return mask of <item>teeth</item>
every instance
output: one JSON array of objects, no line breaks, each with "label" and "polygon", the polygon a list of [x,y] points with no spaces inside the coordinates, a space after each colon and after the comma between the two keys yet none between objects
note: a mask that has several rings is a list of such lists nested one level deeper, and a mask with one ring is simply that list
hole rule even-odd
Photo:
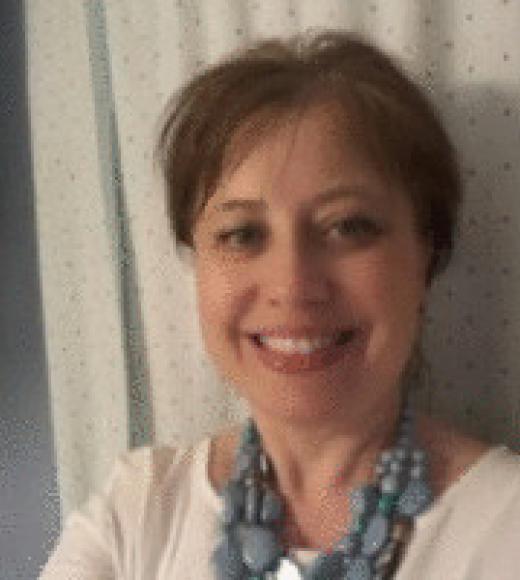
[{"label": "teeth", "polygon": [[324,338],[308,339],[306,338],[300,339],[280,338],[261,336],[258,337],[260,343],[266,346],[270,349],[286,353],[309,354],[319,349],[325,348],[329,346],[334,342],[335,338],[331,337]]}]

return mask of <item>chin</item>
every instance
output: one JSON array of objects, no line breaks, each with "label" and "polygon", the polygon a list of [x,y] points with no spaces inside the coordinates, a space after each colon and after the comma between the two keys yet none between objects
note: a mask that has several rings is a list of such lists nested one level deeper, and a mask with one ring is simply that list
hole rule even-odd
[{"label": "chin", "polygon": [[[238,394],[244,399],[253,414],[272,418],[273,420],[294,422],[319,423],[342,417],[347,417],[349,408],[357,397],[353,395],[345,380],[331,388],[332,382],[325,383],[307,378],[304,382],[300,377],[300,381],[290,380],[259,384],[257,381],[253,384],[242,381],[237,388]],[[357,409],[359,404],[354,403]]]}]

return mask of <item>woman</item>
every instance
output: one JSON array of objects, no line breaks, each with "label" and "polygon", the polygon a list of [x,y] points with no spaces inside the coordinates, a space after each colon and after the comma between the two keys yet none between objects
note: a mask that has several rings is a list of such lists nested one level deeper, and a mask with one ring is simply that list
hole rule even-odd
[{"label": "woman", "polygon": [[248,403],[252,420],[189,449],[142,449],[129,453],[118,463],[104,492],[70,518],[60,543],[42,576],[43,580],[111,578],[153,579],[336,578],[355,580],[365,578],[470,580],[517,578],[516,544],[520,536],[520,462],[513,452],[474,439],[407,407],[407,398],[428,288],[449,261],[460,198],[459,172],[449,140],[423,95],[384,54],[346,33],[325,33],[310,39],[263,42],[202,73],[187,86],[169,110],[158,147],[166,177],[172,223],[178,242],[192,249],[196,277],[200,320],[206,347],[218,371]]}]

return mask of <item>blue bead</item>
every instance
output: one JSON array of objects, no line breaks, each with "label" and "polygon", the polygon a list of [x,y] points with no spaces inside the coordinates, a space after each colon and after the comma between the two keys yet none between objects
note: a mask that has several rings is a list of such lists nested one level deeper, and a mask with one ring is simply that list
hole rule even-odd
[{"label": "blue bead", "polygon": [[396,460],[401,464],[406,460],[407,460],[410,454],[410,450],[404,447],[399,446],[395,448],[394,455],[394,460]]},{"label": "blue bead", "polygon": [[402,473],[403,469],[403,462],[400,461],[396,459],[389,464],[389,472],[398,476]]},{"label": "blue bead", "polygon": [[280,498],[271,490],[267,489],[263,494],[261,511],[260,515],[261,523],[270,524],[280,520],[283,514],[283,507]]},{"label": "blue bead", "polygon": [[344,569],[344,554],[338,551],[328,554],[320,554],[313,563],[310,570],[309,577],[313,580],[328,580],[340,578]]},{"label": "blue bead", "polygon": [[252,455],[241,450],[240,450],[236,458],[233,472],[233,476],[235,480],[239,480],[243,478],[253,467],[255,463],[255,457]]},{"label": "blue bead", "polygon": [[399,514],[408,517],[413,517],[421,513],[427,509],[433,500],[433,498],[431,490],[427,483],[422,480],[414,480],[409,481],[405,489],[397,502],[397,510]]},{"label": "blue bead", "polygon": [[347,534],[338,542],[337,547],[340,550],[347,556],[352,556],[358,549],[360,545],[360,535],[352,531]]},{"label": "blue bead", "polygon": [[386,474],[386,469],[385,465],[381,464],[377,464],[375,467],[375,474],[380,477]]},{"label": "blue bead", "polygon": [[241,444],[246,445],[250,444],[257,445],[260,443],[260,437],[256,425],[252,419],[248,419],[245,426],[241,436]]},{"label": "blue bead", "polygon": [[226,535],[218,546],[213,554],[213,560],[215,565],[217,580],[242,580],[247,572],[242,560],[241,549],[235,537],[231,535]]},{"label": "blue bead", "polygon": [[269,479],[270,476],[272,471],[272,467],[270,463],[268,458],[265,453],[260,453],[259,456],[259,466],[260,472],[262,475],[264,479]]},{"label": "blue bead", "polygon": [[398,494],[382,494],[378,502],[378,511],[383,514],[387,516],[391,514],[394,508],[396,501],[399,496]]},{"label": "blue bead", "polygon": [[257,485],[254,484],[246,488],[245,495],[245,519],[247,523],[254,524],[258,523],[260,508],[260,491]]},{"label": "blue bead", "polygon": [[377,508],[378,490],[376,485],[371,484],[362,486],[351,491],[349,495],[351,509],[355,514],[359,514],[373,511]]},{"label": "blue bead", "polygon": [[381,453],[380,460],[381,461],[383,465],[384,464],[391,463],[389,462],[393,459],[393,455],[391,451],[389,450],[385,450]]},{"label": "blue bead", "polygon": [[352,531],[357,534],[362,534],[365,529],[367,521],[367,513],[361,513],[359,514],[355,514],[353,518],[351,524]]},{"label": "blue bead", "polygon": [[374,556],[384,545],[388,539],[389,529],[389,521],[387,517],[381,513],[376,513],[369,521],[362,539],[361,553],[365,556],[370,557]]},{"label": "blue bead", "polygon": [[345,576],[345,580],[371,580],[372,574],[371,566],[370,562],[367,558],[359,557],[351,560],[346,574]]},{"label": "blue bead", "polygon": [[381,481],[380,485],[382,494],[393,494],[399,492],[399,479],[396,475],[391,473],[384,476]]},{"label": "blue bead", "polygon": [[261,448],[259,444],[255,443],[249,444],[244,444],[240,449],[239,453],[245,454],[251,456],[255,462],[259,462],[260,457],[261,453]]},{"label": "blue bead", "polygon": [[411,446],[412,446],[411,435],[410,436],[406,435],[399,435],[396,443],[400,447],[398,448],[402,448],[410,450]]},{"label": "blue bead", "polygon": [[413,479],[421,479],[425,478],[426,474],[426,465],[424,464],[415,464],[410,470],[410,477]]},{"label": "blue bead", "polygon": [[225,525],[229,525],[238,521],[241,517],[242,512],[244,508],[245,498],[245,491],[243,485],[238,482],[232,481],[225,486],[221,493],[221,496],[223,500],[223,504],[222,519]]},{"label": "blue bead", "polygon": [[258,526],[252,525],[250,526],[244,525],[239,527],[238,533],[242,544],[242,553],[244,562],[251,571],[255,573],[263,573],[273,569],[282,554],[274,531]]},{"label": "blue bead", "polygon": [[412,458],[415,464],[416,463],[425,463],[426,461],[426,453],[423,449],[417,448],[412,451]]}]

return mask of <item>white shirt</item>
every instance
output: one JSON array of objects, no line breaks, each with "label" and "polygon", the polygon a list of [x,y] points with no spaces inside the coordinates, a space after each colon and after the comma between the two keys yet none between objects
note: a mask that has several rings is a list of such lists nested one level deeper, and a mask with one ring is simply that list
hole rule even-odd
[{"label": "white shirt", "polygon": [[[56,550],[43,571],[39,580],[214,580],[209,558],[217,543],[216,529],[221,500],[209,481],[208,472],[209,438],[194,447],[181,449],[144,447],[124,454],[117,462],[103,492],[93,496],[85,506],[69,517]],[[489,450],[435,502],[429,510],[417,518],[411,541],[394,580],[518,580],[520,576],[520,457],[502,445]],[[308,550],[293,550],[291,556],[303,567],[313,559],[315,552]]]}]

